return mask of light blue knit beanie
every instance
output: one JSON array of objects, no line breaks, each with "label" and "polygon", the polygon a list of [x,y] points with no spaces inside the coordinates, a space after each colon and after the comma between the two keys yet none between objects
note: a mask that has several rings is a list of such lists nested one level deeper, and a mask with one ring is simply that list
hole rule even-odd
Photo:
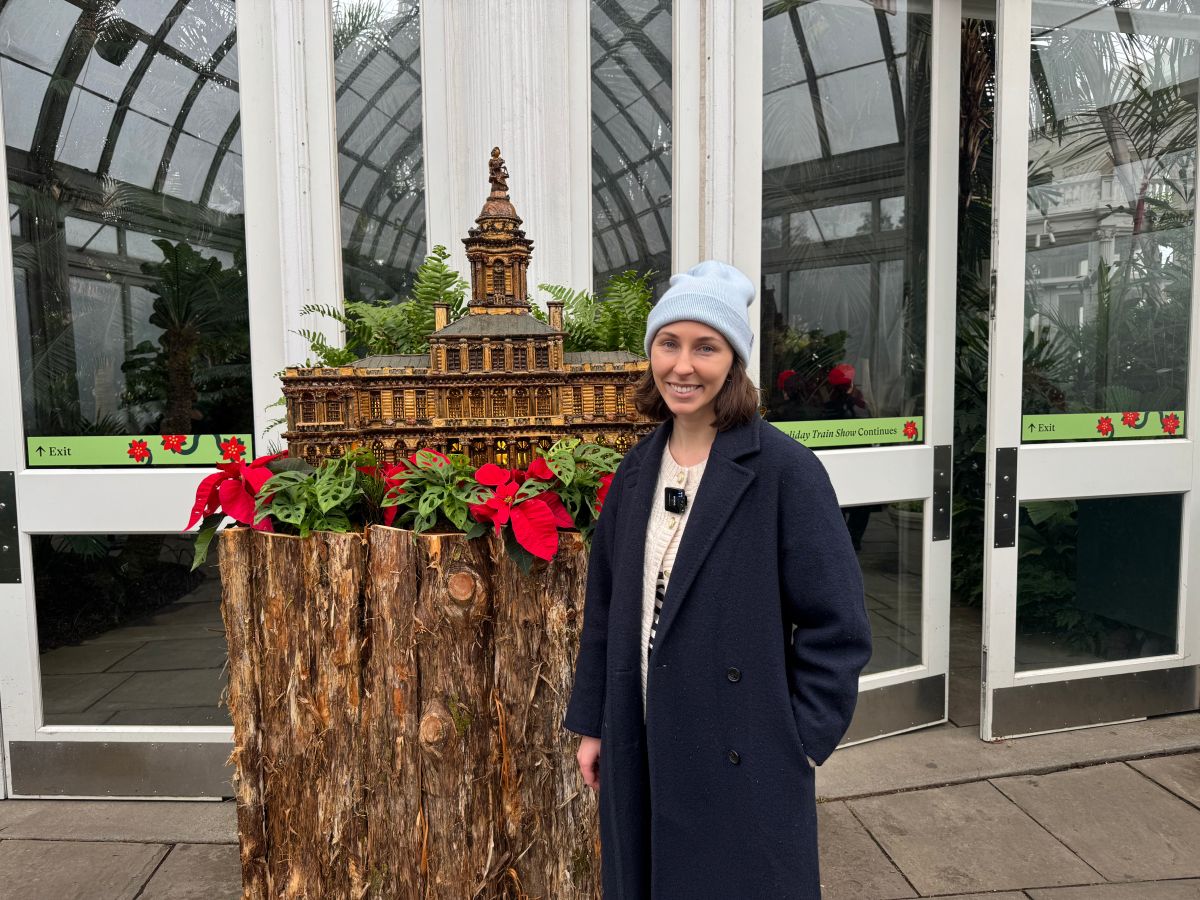
[{"label": "light blue knit beanie", "polygon": [[645,343],[645,349],[648,357],[655,333],[667,324],[678,321],[695,321],[704,323],[720,331],[744,364],[748,364],[753,337],[747,309],[755,297],[755,287],[747,276],[735,267],[716,260],[707,260],[682,273],[673,275],[668,289],[654,306],[648,316]]}]

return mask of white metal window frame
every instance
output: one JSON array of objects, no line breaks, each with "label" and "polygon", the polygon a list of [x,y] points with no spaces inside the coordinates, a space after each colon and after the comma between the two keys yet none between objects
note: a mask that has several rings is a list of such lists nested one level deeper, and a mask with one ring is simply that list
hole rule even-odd
[{"label": "white metal window frame", "polygon": [[[996,690],[1028,685],[1047,684],[1192,666],[1200,659],[1200,603],[1188,602],[1190,585],[1200,567],[1200,500],[1195,489],[1200,480],[1200,458],[1189,423],[1186,438],[1169,440],[1021,445],[1026,229],[1026,176],[1028,161],[1028,96],[1030,88],[1029,38],[1032,19],[1032,0],[1000,0],[997,19],[997,78],[993,269],[995,276],[988,395],[988,468],[986,488],[984,603],[985,687],[981,734],[986,739],[999,739],[992,726]],[[995,549],[995,464],[997,448],[1017,448],[1017,502],[1172,493],[1183,495],[1177,646],[1176,654],[1021,672],[1015,671],[1018,547]],[[1200,417],[1200,362],[1195,349],[1200,338],[1200,273],[1193,272],[1185,423]],[[1200,251],[1200,228],[1196,228],[1196,248]],[[1046,733],[1060,728],[1021,733]]]},{"label": "white metal window frame", "polygon": [[[303,4],[274,0],[269,3],[238,3],[239,79],[244,169],[243,201],[245,212],[254,421],[256,453],[271,439],[266,425],[274,416],[265,406],[280,395],[277,374],[289,360],[302,359],[307,345],[293,333],[299,327],[322,328],[323,322],[304,322],[298,311],[303,304],[339,294],[341,262],[337,232],[338,190],[333,112],[332,24],[329,3]],[[231,726],[84,726],[43,724],[30,534],[169,533],[181,530],[204,470],[35,470],[26,467],[18,361],[12,247],[8,229],[0,233],[0,419],[11,424],[0,435],[0,471],[15,472],[22,584],[0,586],[0,727],[4,742],[27,741],[125,743],[230,743]],[[5,753],[0,795],[12,784],[11,759]],[[6,161],[0,153],[0,185],[7,194]],[[0,116],[0,147],[5,145]]]},{"label": "white metal window frame", "polygon": [[[949,673],[950,540],[932,541],[933,447],[953,444],[955,324],[955,289],[957,258],[957,187],[961,0],[934,3],[909,3],[908,7],[933,12],[931,99],[925,436],[923,445],[816,451],[830,475],[840,503],[846,506],[917,499],[925,500],[922,561],[922,664],[866,675],[859,680],[863,693]],[[702,0],[699,15],[675,17],[675,42],[673,204],[674,215],[673,258],[676,272],[710,256],[729,260],[759,284],[761,271],[762,117],[762,56],[763,24],[761,4],[732,4]],[[757,345],[750,368],[756,384],[761,378],[757,348],[762,345],[760,298],[749,311]]]},{"label": "white metal window frame", "polygon": [[[428,245],[447,244],[460,270],[466,269],[460,239],[476,216],[486,190],[486,159],[492,145],[500,145],[513,172],[514,198],[538,246],[532,279],[586,287],[591,281],[590,0],[572,0],[564,15],[560,0],[464,7],[445,0],[423,0],[421,64]],[[308,350],[295,329],[328,327],[299,315],[306,302],[341,303],[341,254],[331,2],[238,4],[244,185],[256,436],[261,440],[270,416],[263,406],[278,395],[277,371]],[[675,272],[711,256],[727,258],[758,282],[761,250],[762,7],[709,0],[677,0],[674,14],[672,255]],[[949,541],[931,541],[932,447],[952,441],[959,2],[938,3],[934,25],[926,415],[929,430],[922,446],[820,452],[844,505],[925,498],[922,665],[865,676],[861,688],[871,690],[948,672]],[[176,531],[199,481],[195,470],[138,472],[28,471],[19,430],[0,444],[0,468],[18,472],[22,571],[30,573],[29,533]],[[229,727],[41,726],[32,590],[0,584],[0,689],[7,740],[229,741]],[[12,278],[0,277],[0,350],[17,359]],[[6,377],[0,411],[19,424],[20,381]],[[0,272],[13,271],[8,232],[0,236]],[[80,512],[64,523],[61,497],[72,497]],[[534,79],[540,92],[511,90],[521,78]],[[759,338],[757,300],[750,317]]]}]

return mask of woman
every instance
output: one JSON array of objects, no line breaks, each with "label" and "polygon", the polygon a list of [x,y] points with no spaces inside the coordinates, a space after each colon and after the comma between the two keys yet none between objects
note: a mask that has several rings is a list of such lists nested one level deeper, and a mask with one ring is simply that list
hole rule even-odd
[{"label": "woman", "polygon": [[757,416],[758,395],[745,370],[753,338],[747,311],[755,292],[748,278],[732,266],[710,260],[676,276],[648,318],[646,344],[650,367],[637,392],[638,408],[664,423],[626,455],[615,475],[593,537],[581,647],[564,727],[583,736],[577,756],[585,780],[599,795],[605,900],[725,900],[820,897],[813,765],[824,762],[846,731],[855,705],[858,675],[870,656],[870,636],[857,561],[828,476],[812,453]]}]

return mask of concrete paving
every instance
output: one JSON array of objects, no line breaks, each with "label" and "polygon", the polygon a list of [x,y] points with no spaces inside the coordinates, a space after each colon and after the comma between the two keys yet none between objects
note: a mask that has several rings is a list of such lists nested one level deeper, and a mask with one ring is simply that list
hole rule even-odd
[{"label": "concrete paving", "polygon": [[[1200,715],[1187,715],[994,744],[979,742],[976,729],[947,726],[839,751],[818,772],[823,900],[1147,900],[1200,900]],[[234,900],[241,894],[233,803],[45,801],[0,801],[0,900]]]}]

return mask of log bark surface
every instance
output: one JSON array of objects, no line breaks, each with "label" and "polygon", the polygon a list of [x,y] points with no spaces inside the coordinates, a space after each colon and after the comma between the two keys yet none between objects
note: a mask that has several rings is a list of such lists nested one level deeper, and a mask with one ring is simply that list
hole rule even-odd
[{"label": "log bark surface", "polygon": [[526,576],[508,557],[499,538],[466,541],[461,535],[419,535],[375,526],[365,534],[319,534],[305,540],[239,529],[222,532],[223,611],[230,648],[230,703],[235,733],[234,761],[245,900],[284,898],[400,898],[416,900],[597,900],[600,896],[596,801],[576,771],[577,738],[561,729],[582,622],[587,553],[577,536],[564,536],[557,559]]},{"label": "log bark surface", "polygon": [[234,732],[234,749],[229,762],[233,764],[243,890],[243,900],[267,900],[270,896],[267,868],[267,850],[260,721],[261,703],[259,692],[263,682],[259,638],[259,609],[254,584],[256,544],[249,529],[236,529],[228,531],[220,546],[220,567],[222,583],[222,611],[230,663],[229,672],[228,700]]}]

